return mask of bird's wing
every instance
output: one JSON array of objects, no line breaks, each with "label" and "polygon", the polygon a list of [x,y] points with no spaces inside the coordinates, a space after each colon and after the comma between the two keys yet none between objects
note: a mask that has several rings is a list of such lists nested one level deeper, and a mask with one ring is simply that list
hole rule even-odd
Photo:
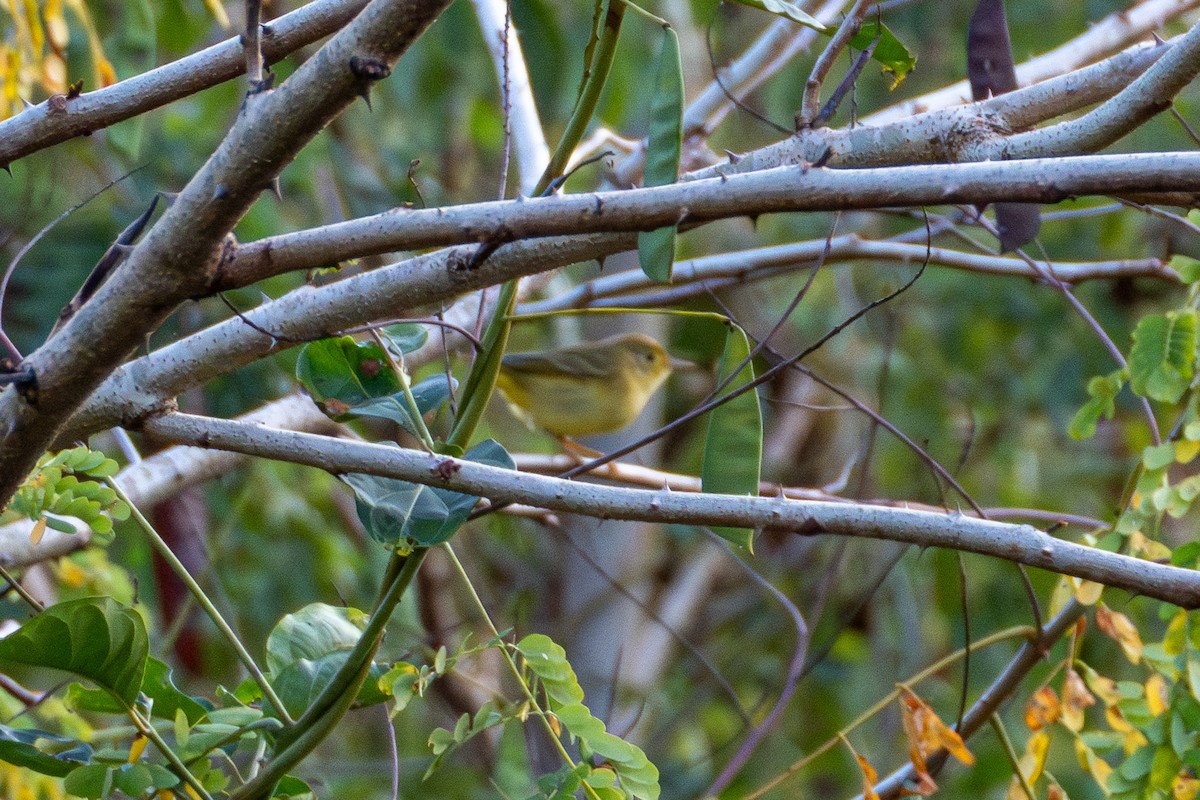
[{"label": "bird's wing", "polygon": [[560,375],[566,373],[577,378],[605,377],[612,374],[611,354],[594,348],[571,347],[553,351],[543,351],[509,354],[504,356],[502,361],[503,367],[513,373]]}]

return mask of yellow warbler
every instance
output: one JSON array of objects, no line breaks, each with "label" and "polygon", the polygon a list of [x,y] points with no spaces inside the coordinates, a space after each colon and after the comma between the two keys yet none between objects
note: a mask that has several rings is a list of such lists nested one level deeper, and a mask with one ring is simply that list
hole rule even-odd
[{"label": "yellow warbler", "polygon": [[503,357],[496,384],[518,412],[545,430],[560,437],[610,433],[628,425],[638,416],[650,398],[674,368],[690,364],[670,358],[661,345],[649,336],[633,333],[550,350],[509,354]]}]

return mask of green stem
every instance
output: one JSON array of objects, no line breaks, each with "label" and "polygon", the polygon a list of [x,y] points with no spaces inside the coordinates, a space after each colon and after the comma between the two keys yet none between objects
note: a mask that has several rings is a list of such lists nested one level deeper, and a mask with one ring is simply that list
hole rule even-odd
[{"label": "green stem", "polygon": [[211,796],[178,756],[166,743],[150,722],[141,716],[135,708],[127,707],[128,712],[138,733],[144,736],[156,746],[181,779],[185,782],[204,800],[212,800]]},{"label": "green stem", "polygon": [[1020,759],[1016,752],[1004,726],[998,715],[994,713],[990,717],[990,722],[998,737],[1009,759],[1018,780],[1029,800],[1037,800],[1037,795],[1021,768]]},{"label": "green stem", "polygon": [[387,572],[389,580],[362,634],[343,665],[294,725],[279,736],[276,754],[263,768],[259,775],[232,795],[233,800],[261,800],[269,797],[277,782],[322,742],[326,739],[352,705],[368,675],[387,623],[400,600],[415,576],[427,552],[427,548],[420,548],[405,556],[394,556]]},{"label": "green stem", "polygon": [[192,576],[151,524],[112,478],[104,478],[105,482],[130,509],[134,519],[147,535],[152,546],[172,569],[224,636],[263,693],[264,697],[277,709],[281,719],[288,725],[294,724],[268,681],[238,637]]},{"label": "green stem", "polygon": [[[542,709],[506,646],[501,642],[500,651],[529,703],[539,717],[568,767],[575,768],[575,763],[550,724],[546,712]],[[499,632],[460,561],[448,541],[442,546],[466,587],[476,607],[496,641],[501,641]]]},{"label": "green stem", "polygon": [[383,353],[391,369],[402,389],[409,412],[420,440],[430,453],[435,452],[434,442],[412,393],[409,377],[402,365],[398,363],[388,348],[384,336],[379,333],[378,329],[373,327],[369,331]]},{"label": "green stem", "polygon": [[547,190],[555,180],[562,175],[571,156],[581,140],[597,106],[614,59],[620,29],[627,6],[622,0],[613,0],[608,6],[600,23],[597,44],[591,63],[585,66],[588,72],[575,108],[564,132],[543,174],[535,187],[534,195],[538,196]]}]

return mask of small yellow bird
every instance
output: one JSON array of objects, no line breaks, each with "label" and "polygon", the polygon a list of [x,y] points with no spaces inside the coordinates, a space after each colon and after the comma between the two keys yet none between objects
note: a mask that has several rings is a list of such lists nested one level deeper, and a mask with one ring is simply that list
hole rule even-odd
[{"label": "small yellow bird", "polygon": [[520,414],[555,436],[563,437],[611,433],[633,422],[673,369],[693,364],[670,358],[658,342],[646,335],[632,333],[549,350],[504,355],[496,384]]}]

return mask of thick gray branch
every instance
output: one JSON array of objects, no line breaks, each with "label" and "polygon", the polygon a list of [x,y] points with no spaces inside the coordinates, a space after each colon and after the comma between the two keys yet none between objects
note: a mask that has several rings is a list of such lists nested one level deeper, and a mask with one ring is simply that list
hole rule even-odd
[{"label": "thick gray branch", "polygon": [[527,474],[412,450],[246,425],[230,421],[180,414],[169,414],[145,420],[145,430],[171,441],[228,450],[309,465],[337,473],[360,472],[442,487],[487,498],[498,503],[517,503],[600,518],[790,530],[803,535],[827,534],[890,540],[928,547],[943,547],[992,556],[1121,588],[1188,608],[1200,607],[1200,572],[1149,562],[1056,539],[1033,527],[995,522],[966,516],[863,505],[708,494],[696,495],[597,485]]},{"label": "thick gray branch", "polygon": [[812,169],[798,166],[628,191],[589,193],[424,210],[403,209],[300,232],[276,236],[239,246],[223,267],[219,285],[228,288],[244,286],[273,275],[330,264],[353,257],[447,245],[583,233],[650,230],[679,222],[694,224],[724,218],[799,211],[823,211],[1006,201],[1055,202],[1080,195],[1131,192],[1194,191],[1200,179],[1200,152],[1098,156],[964,164],[947,164],[852,170]]}]

